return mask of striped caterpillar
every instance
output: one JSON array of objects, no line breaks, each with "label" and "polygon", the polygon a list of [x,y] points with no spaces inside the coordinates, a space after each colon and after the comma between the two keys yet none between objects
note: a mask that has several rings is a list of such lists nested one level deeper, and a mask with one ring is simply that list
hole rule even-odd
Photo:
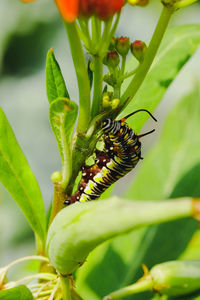
[{"label": "striped caterpillar", "polygon": [[149,134],[155,131],[155,129],[140,135],[136,135],[134,131],[129,126],[125,121],[131,116],[138,112],[145,111],[156,121],[157,121],[148,110],[140,109],[128,115],[120,120],[106,119],[102,122],[101,127],[103,132],[104,146],[104,151],[95,150],[96,157],[95,162],[92,166],[82,166],[82,177],[79,183],[77,191],[72,196],[67,198],[64,203],[68,205],[77,201],[81,202],[85,202],[99,198],[104,191],[112,184],[125,175],[134,168],[140,159],[142,159],[141,154],[141,145],[140,138]]}]

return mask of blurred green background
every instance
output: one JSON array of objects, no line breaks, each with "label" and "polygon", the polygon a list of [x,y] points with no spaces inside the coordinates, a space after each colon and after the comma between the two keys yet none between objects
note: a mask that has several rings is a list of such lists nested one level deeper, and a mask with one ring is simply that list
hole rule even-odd
[{"label": "blurred green background", "polygon": [[[35,175],[41,188],[47,211],[52,199],[53,193],[53,186],[50,180],[51,173],[60,169],[61,165],[56,143],[48,121],[48,104],[45,85],[45,68],[46,52],[53,46],[57,60],[60,64],[63,73],[72,99],[77,101],[78,95],[75,73],[72,62],[64,27],[52,0],[39,0],[30,4],[24,4],[17,0],[1,0],[0,7],[0,104],[6,114],[9,121]],[[0,266],[4,265],[16,258],[34,253],[34,238],[28,224],[20,210],[4,188],[0,185]],[[154,114],[158,121],[156,128],[156,133],[145,138],[143,142],[143,158],[159,138],[163,123],[171,108],[186,94],[200,84],[200,53],[198,49],[195,54],[185,66],[169,88],[161,103]],[[160,1],[152,0],[150,5],[144,8],[126,6],[122,13],[121,19],[116,36],[129,36],[131,40],[140,39],[148,42],[152,34],[161,9]],[[170,26],[181,24],[200,24],[200,6],[198,3],[176,13],[172,19]],[[118,195],[124,195],[127,185],[138,172],[142,164],[124,178],[120,180],[115,191]],[[148,120],[142,131],[144,132],[155,127],[154,121]]]}]

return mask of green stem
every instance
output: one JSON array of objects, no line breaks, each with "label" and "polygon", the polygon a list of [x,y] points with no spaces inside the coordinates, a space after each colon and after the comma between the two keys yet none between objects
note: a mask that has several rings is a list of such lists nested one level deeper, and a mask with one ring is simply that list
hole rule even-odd
[{"label": "green stem", "polygon": [[[92,24],[92,47],[96,47],[97,42],[98,44],[99,38],[101,35],[100,24],[100,20],[98,20],[96,16],[92,16],[91,20]],[[92,49],[91,49],[92,51],[94,50]]]},{"label": "green stem", "polygon": [[60,119],[60,130],[61,138],[63,149],[63,159],[62,178],[61,185],[64,191],[65,187],[66,188],[70,179],[72,171],[72,142],[70,142],[66,143],[65,134],[66,134],[65,127],[65,117],[63,114]]},{"label": "green stem", "polygon": [[98,114],[100,110],[100,107],[102,99],[102,94],[103,76],[103,67],[102,58],[99,56],[94,56],[94,84],[93,97],[92,110],[91,115],[92,113],[92,118]]},{"label": "green stem", "polygon": [[176,9],[174,10],[178,9],[188,6],[198,1],[199,0],[181,0],[183,1],[179,1],[174,3],[173,1],[165,3],[165,1],[163,1],[163,5],[165,5],[172,9]]},{"label": "green stem", "polygon": [[93,48],[92,47],[92,40],[90,36],[89,25],[89,21],[86,17],[85,21],[84,19],[85,23],[86,34],[88,37],[89,45],[89,49]]},{"label": "green stem", "polygon": [[66,300],[71,300],[72,298],[71,299],[70,286],[70,279],[67,277],[65,277],[61,276],[61,284],[63,295],[62,294],[63,298],[61,299]]},{"label": "green stem", "polygon": [[55,184],[54,189],[54,198],[51,213],[49,225],[51,224],[54,218],[61,209],[64,208],[65,195],[65,191],[63,189],[61,185],[57,184]]},{"label": "green stem", "polygon": [[125,71],[126,57],[127,56],[122,56],[122,62],[120,75],[123,75]]},{"label": "green stem", "polygon": [[134,75],[137,71],[139,67],[136,68],[136,69],[128,73],[125,73],[122,77],[121,75],[118,79],[119,82],[121,82],[126,79]]},{"label": "green stem", "polygon": [[110,35],[110,40],[114,35],[116,30],[119,22],[121,13],[118,13],[114,22],[114,24],[111,30]]},{"label": "green stem", "polygon": [[76,137],[76,142],[73,148],[73,153],[72,157],[73,165],[73,172],[68,186],[66,192],[70,196],[73,189],[76,178],[77,177],[81,167],[85,161],[86,158],[93,153],[94,147],[96,143],[95,135],[93,138],[86,137],[85,135],[81,135]]},{"label": "green stem", "polygon": [[97,33],[95,33],[97,36],[97,38],[101,36],[101,22],[99,18],[95,17],[94,21],[95,25],[95,32]]},{"label": "green stem", "polygon": [[179,3],[175,3],[174,6],[176,8],[182,8],[186,6],[190,5],[198,1],[199,0],[184,0]]},{"label": "green stem", "polygon": [[79,117],[78,121],[77,130],[79,133],[83,133],[87,130],[90,119],[90,87],[86,64],[84,55],[80,39],[76,28],[75,23],[65,23],[65,26],[67,33],[70,46],[73,60],[76,72],[79,90]]},{"label": "green stem", "polygon": [[85,34],[84,30],[81,28],[79,28],[78,24],[74,24],[76,25],[76,29],[78,33],[80,38],[83,42],[85,46],[85,48],[87,48],[88,50],[89,46],[88,38],[87,34]]},{"label": "green stem", "polygon": [[109,45],[111,38],[110,31],[112,24],[112,18],[110,18],[110,19],[104,22],[104,26],[105,24],[103,35],[102,35],[100,43],[98,45],[97,52],[99,55],[99,56],[103,57],[105,54]]},{"label": "green stem", "polygon": [[45,243],[46,241],[41,239],[39,235],[37,234],[35,234],[35,238],[37,251],[37,255],[40,255],[45,256]]},{"label": "green stem", "polygon": [[135,95],[138,90],[142,84],[148,72],[157,52],[160,45],[165,32],[171,17],[173,11],[168,8],[164,6],[160,17],[155,30],[148,48],[143,62],[138,69],[135,76],[134,77],[126,90],[122,96],[120,105],[121,109],[125,107],[131,100]]},{"label": "green stem", "polygon": [[131,285],[114,292],[105,297],[104,296],[104,300],[118,299],[121,298],[133,295],[134,294],[140,293],[146,291],[152,290],[153,286],[153,281],[150,275],[142,280],[135,283]]},{"label": "green stem", "polygon": [[114,86],[113,90],[113,94],[114,98],[120,99],[121,84]]}]

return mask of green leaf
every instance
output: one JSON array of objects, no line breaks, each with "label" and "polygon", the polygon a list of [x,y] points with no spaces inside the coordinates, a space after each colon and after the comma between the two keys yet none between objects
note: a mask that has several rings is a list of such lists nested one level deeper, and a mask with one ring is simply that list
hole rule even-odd
[{"label": "green leaf", "polygon": [[[169,197],[179,197],[189,195],[195,197],[200,197],[199,184],[200,186],[200,137],[199,133],[200,129],[200,95],[198,89],[194,89],[196,90],[183,99],[172,111],[165,124],[161,139],[146,157],[142,163],[139,174],[127,195],[128,198],[144,200],[153,199],[158,200]],[[141,264],[146,263],[148,267],[166,260],[176,259],[183,251],[196,227],[196,223],[191,220],[180,220],[147,229],[142,229],[128,235],[116,239],[103,248],[96,249],[88,259],[88,264],[78,271],[77,277],[78,277],[77,283],[83,295],[88,295],[92,291],[95,296],[87,299],[99,299],[110,292],[137,280],[142,274]],[[139,295],[135,298],[130,298],[138,300],[150,299],[148,295]]]},{"label": "green leaf", "polygon": [[[136,95],[125,109],[120,115],[119,119],[138,109],[146,109],[153,112],[159,104],[168,88],[181,70],[194,53],[200,44],[200,25],[184,25],[180,26],[176,26],[168,29],[162,43],[154,62],[143,84]],[[138,133],[149,117],[148,113],[141,112],[128,119],[129,125]],[[132,57],[127,65],[126,71],[130,72],[135,69],[138,63],[134,57]],[[131,80],[130,78],[123,83],[122,90],[125,90]]]},{"label": "green leaf", "polygon": [[60,97],[63,97],[70,98],[65,83],[61,70],[58,63],[56,59],[52,47],[48,52],[47,56],[46,65],[46,81],[47,95],[49,102],[50,103]]},{"label": "green leaf", "polygon": [[[180,71],[194,53],[200,44],[200,25],[184,25],[180,26],[176,26],[168,29],[161,45],[160,49],[150,70],[143,84],[136,95],[122,113],[120,117],[127,115],[131,112],[141,108],[146,109],[152,112],[154,111],[162,99],[167,89]],[[139,113],[127,121],[136,131],[138,133],[146,121],[150,117],[145,113]],[[132,58],[129,63],[127,71],[132,71],[135,67],[136,63],[134,58]],[[126,80],[123,86],[123,90],[127,87],[131,80]]]},{"label": "green leaf", "polygon": [[44,243],[46,234],[46,222],[44,204],[42,198],[41,192],[38,184],[19,145],[7,119],[2,109],[0,107],[0,176],[0,180],[5,187],[20,207],[30,224],[35,233],[39,236],[42,242]]},{"label": "green leaf", "polygon": [[32,300],[33,298],[33,296],[29,289],[24,285],[19,285],[19,286],[9,289],[5,290],[1,290],[0,293],[0,300],[15,300],[13,299],[20,300]]},{"label": "green leaf", "polygon": [[157,202],[158,201],[131,201],[116,198],[100,201],[93,201],[86,203],[76,203],[62,210],[54,219],[48,232],[47,243],[47,252],[52,264],[61,275],[69,275],[80,266],[84,263],[89,253],[100,244],[120,234],[125,233],[142,226],[156,224],[180,218],[192,216],[193,212],[193,203],[191,198],[174,199],[174,201],[169,200]]},{"label": "green leaf", "polygon": [[[172,111],[165,125],[162,136],[156,147],[154,148],[146,159],[134,184],[129,192],[129,197],[135,197],[136,195],[141,199],[147,199],[148,196],[159,200],[163,197],[178,197],[188,195],[195,197],[200,197],[199,189],[196,188],[196,184],[200,184],[199,168],[200,160],[200,154],[198,150],[200,143],[199,128],[200,130],[200,95],[197,87],[193,93],[184,98]],[[124,283],[137,278],[138,268],[141,263],[145,263],[150,267],[156,263],[178,258],[184,250],[196,228],[196,224],[186,220],[182,220],[159,226],[154,229],[148,229],[141,237],[141,241],[135,254],[141,252],[142,245],[145,245],[145,249],[135,265],[124,280]],[[150,172],[150,170],[156,170],[156,172]]]},{"label": "green leaf", "polygon": [[62,178],[63,187],[67,185],[68,181],[70,178],[72,170],[72,136],[78,112],[78,108],[77,104],[66,98],[59,98],[50,103],[49,117],[51,126],[56,138],[63,166],[63,180]]},{"label": "green leaf", "polygon": [[[174,192],[175,186],[180,192],[180,187],[176,187],[179,181],[183,179],[184,176],[200,163],[200,153],[199,149],[200,141],[200,137],[199,133],[200,127],[200,97],[199,90],[197,87],[193,92],[185,97],[171,112],[164,126],[160,140],[147,157],[146,157],[138,176],[134,184],[127,195],[134,198],[136,196],[143,200],[151,198],[160,200],[159,199],[163,197],[167,197]],[[181,184],[182,187],[189,184],[185,182]],[[155,169],[155,173],[151,171]],[[194,180],[198,180],[199,176]],[[196,176],[198,173],[194,172]],[[199,192],[196,188],[197,194]],[[195,177],[193,172],[193,178]]]}]

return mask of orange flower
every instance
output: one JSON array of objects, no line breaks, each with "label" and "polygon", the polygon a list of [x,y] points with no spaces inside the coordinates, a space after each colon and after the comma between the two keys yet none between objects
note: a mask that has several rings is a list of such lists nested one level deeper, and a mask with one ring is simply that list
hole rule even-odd
[{"label": "orange flower", "polygon": [[55,1],[60,12],[60,13],[64,19],[68,22],[73,22],[76,18],[78,16],[79,10],[79,0],[55,0]]},{"label": "orange flower", "polygon": [[[125,0],[55,0],[55,1],[60,12],[65,21],[69,22],[73,22],[79,15],[84,15],[82,16],[90,17],[91,15],[95,15],[100,18],[100,19],[105,20],[109,18],[115,14],[115,13],[120,11],[122,7],[125,2]],[[34,0],[20,0],[23,2],[32,2],[36,0]]]},{"label": "orange flower", "polygon": [[115,14],[115,13],[120,11],[122,7],[125,2],[125,0],[55,0],[59,10],[63,18],[68,22],[72,22],[80,15],[87,16],[85,17],[90,17],[91,15],[95,15],[101,19],[105,20],[109,18]]}]

